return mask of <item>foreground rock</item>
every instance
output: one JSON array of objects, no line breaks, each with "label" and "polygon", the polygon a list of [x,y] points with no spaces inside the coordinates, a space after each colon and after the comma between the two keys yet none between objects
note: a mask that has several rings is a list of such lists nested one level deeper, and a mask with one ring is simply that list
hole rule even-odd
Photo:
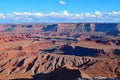
[{"label": "foreground rock", "polygon": [[[56,80],[61,80],[59,79],[65,80],[62,78],[66,78],[67,80],[76,79],[80,77],[81,78],[85,78],[102,77],[113,78],[119,76],[120,74],[120,59],[116,57],[117,58],[102,58],[84,57],[70,56],[66,55],[52,54],[30,54],[32,55],[24,54],[24,52],[21,56],[20,53],[12,54],[5,54],[5,53],[0,55],[0,78],[3,79],[15,79],[26,78],[30,79],[35,78],[40,78],[42,77],[47,78],[47,77],[51,80],[53,80],[53,78],[56,78]],[[15,56],[16,54],[20,56]],[[70,78],[72,79],[69,79]]]}]

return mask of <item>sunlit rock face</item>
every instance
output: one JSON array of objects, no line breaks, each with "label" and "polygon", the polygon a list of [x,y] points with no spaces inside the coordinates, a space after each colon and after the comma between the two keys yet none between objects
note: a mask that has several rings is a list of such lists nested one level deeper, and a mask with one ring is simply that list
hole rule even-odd
[{"label": "sunlit rock face", "polygon": [[81,33],[82,32],[103,32],[107,33],[107,32],[111,33],[112,32],[113,33],[118,30],[120,31],[119,25],[118,23],[118,27],[116,23],[81,23],[71,24],[67,23],[65,24],[58,24],[57,27],[57,31],[60,32],[67,32],[68,33],[77,32]]},{"label": "sunlit rock face", "polygon": [[10,24],[6,24],[2,25],[1,23],[0,28],[0,32],[9,32],[24,33],[32,33],[39,32],[37,33],[44,32],[51,32],[66,33],[75,33],[90,32],[97,32],[112,33],[110,32],[114,33],[116,31],[120,31],[120,24],[114,23],[60,23],[58,24],[14,24],[16,25]]},{"label": "sunlit rock face", "polygon": [[81,25],[80,23],[81,27],[81,32],[86,32],[85,25],[83,22]]},{"label": "sunlit rock face", "polygon": [[95,32],[95,24],[92,23],[90,24],[91,32]]},{"label": "sunlit rock face", "polygon": [[117,28],[120,33],[120,24],[119,25],[118,23]]},{"label": "sunlit rock face", "polygon": [[67,33],[74,32],[74,31],[76,28],[76,24],[58,24],[57,26],[57,30],[58,32],[62,32]]}]

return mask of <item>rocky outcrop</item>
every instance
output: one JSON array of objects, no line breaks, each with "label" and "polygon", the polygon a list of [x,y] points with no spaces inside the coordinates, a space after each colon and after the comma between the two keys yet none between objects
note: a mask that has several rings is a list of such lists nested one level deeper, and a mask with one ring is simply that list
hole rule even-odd
[{"label": "rocky outcrop", "polygon": [[120,24],[119,25],[118,23],[117,28],[120,33]]},{"label": "rocky outcrop", "polygon": [[92,23],[90,24],[91,32],[95,32],[95,24]]},{"label": "rocky outcrop", "polygon": [[50,24],[52,25],[48,25],[42,28],[43,32],[57,32],[58,28],[57,29],[57,24]]},{"label": "rocky outcrop", "polygon": [[105,56],[105,54],[104,50],[100,50],[89,48],[82,47],[78,46],[74,46],[74,47],[67,45],[63,45],[65,46],[62,46],[58,49],[60,50],[64,53],[63,54],[71,55],[82,56],[94,56],[92,57],[103,55]]},{"label": "rocky outcrop", "polygon": [[54,48],[50,49],[46,49],[42,51],[45,53],[54,53],[68,55],[84,56],[98,57],[102,56],[100,57],[108,57],[116,55],[120,52],[119,50],[116,50],[112,49],[114,50],[110,49],[107,50],[103,49],[91,48],[87,47],[77,46],[73,46],[66,44],[64,45],[58,46]]},{"label": "rocky outcrop", "polygon": [[[28,56],[28,53],[21,54],[21,51],[20,53],[16,53],[12,54],[5,53],[0,55],[0,79],[11,79],[28,78],[40,78],[44,77],[43,75],[47,76],[50,80],[54,78],[56,78],[56,80],[62,79],[64,80],[63,78],[69,79],[69,78],[73,79],[77,78],[76,79],[80,77],[81,78],[100,77],[104,77],[113,78],[120,75],[119,69],[120,70],[119,66],[119,62],[120,62],[119,58],[101,58],[85,57],[69,56],[65,55],[51,54],[29,54]],[[36,75],[39,74],[39,76]],[[15,56],[16,55],[18,56]]]},{"label": "rocky outcrop", "polygon": [[0,32],[5,31],[5,27],[2,25],[0,25]]},{"label": "rocky outcrop", "polygon": [[[76,30],[80,32],[86,32],[84,31],[89,32],[109,32],[116,31],[117,30],[116,25],[118,24],[110,23],[79,23],[73,24],[69,24],[65,23],[67,24],[58,24],[58,32],[64,31],[65,30],[69,30],[69,33],[71,31],[72,33],[72,31],[76,32]],[[61,31],[59,31],[59,30],[60,30]]]},{"label": "rocky outcrop", "polygon": [[22,40],[33,37],[30,35],[32,34],[12,34],[8,33],[10,34],[0,34],[0,42],[4,42],[15,41]]},{"label": "rocky outcrop", "polygon": [[57,32],[58,32],[62,33],[61,32],[65,33],[69,33],[74,32],[74,31],[76,28],[76,24],[58,24],[57,27]]}]

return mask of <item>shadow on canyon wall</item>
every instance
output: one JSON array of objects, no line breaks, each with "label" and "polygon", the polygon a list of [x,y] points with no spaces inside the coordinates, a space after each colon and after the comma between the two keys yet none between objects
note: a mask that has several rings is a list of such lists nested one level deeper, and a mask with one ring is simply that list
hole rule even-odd
[{"label": "shadow on canyon wall", "polygon": [[99,49],[89,48],[84,47],[76,46],[73,47],[67,44],[64,45],[50,49],[45,50],[42,52],[49,53],[60,53],[66,55],[70,55],[83,56],[97,57],[98,56],[104,56],[107,55],[105,56],[115,55],[120,56],[120,49],[110,50],[107,52],[103,49]]},{"label": "shadow on canyon wall", "polygon": [[44,52],[51,53],[61,52],[62,54],[69,55],[83,56],[93,56],[91,57],[99,56],[100,53],[101,55],[105,54],[104,50],[100,49],[96,49],[88,48],[77,46],[73,47],[68,45],[64,45],[62,46],[58,47],[60,48],[55,48],[44,50]]},{"label": "shadow on canyon wall", "polygon": [[77,80],[78,78],[82,78],[81,75],[80,71],[76,69],[69,69],[65,67],[61,68],[59,68],[49,73],[42,73],[34,75],[33,74],[33,78],[29,79],[25,78],[13,79],[11,80]]}]

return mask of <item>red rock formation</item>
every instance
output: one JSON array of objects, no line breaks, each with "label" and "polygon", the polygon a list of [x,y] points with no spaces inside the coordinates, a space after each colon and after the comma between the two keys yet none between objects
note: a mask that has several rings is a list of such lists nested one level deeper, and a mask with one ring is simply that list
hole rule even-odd
[{"label": "red rock formation", "polygon": [[[31,74],[32,75],[36,76],[38,74],[45,73],[50,75],[48,76],[47,76],[50,80],[54,78],[57,80],[61,79],[64,80],[63,78],[72,78],[70,80],[73,78],[84,77],[84,78],[93,77],[105,77],[112,78],[117,76],[120,75],[120,70],[119,66],[120,60],[119,58],[102,58],[84,57],[70,56],[66,55],[48,54],[29,54],[19,51],[11,54],[9,53],[5,53],[0,55],[0,79],[4,79],[27,78],[32,78]],[[41,78],[42,76],[39,75],[38,78]],[[63,66],[65,66],[64,67],[60,67]],[[66,66],[63,65],[68,65]],[[41,79],[44,80],[43,78]],[[73,75],[74,73],[74,77]],[[70,66],[72,67],[69,67]],[[76,76],[78,77],[75,77]]]},{"label": "red rock formation", "polygon": [[[120,76],[120,57],[119,59],[120,51],[119,47],[120,43],[120,38],[118,37],[113,37],[113,36],[109,38],[105,34],[109,26],[106,26],[109,24],[103,24],[101,25],[106,27],[101,29],[100,30],[101,24],[96,25],[87,23],[86,24],[82,23],[78,24],[77,23],[69,24],[65,23],[67,24],[54,24],[56,25],[48,24],[18,24],[14,25],[10,24],[0,25],[0,79],[18,79],[22,78],[37,79],[35,78],[45,80],[41,77],[43,77],[43,74],[47,80],[65,80],[73,80],[78,78],[79,77],[87,78],[88,77],[104,77],[113,78],[119,76]],[[104,32],[104,34],[99,33],[99,32],[93,35],[97,35],[97,37],[90,37],[94,34],[89,32],[91,28],[91,32],[95,32],[96,26],[97,26],[99,30],[98,31]],[[112,24],[111,28],[109,30],[111,31],[115,29],[116,29],[116,24]],[[120,32],[120,24],[118,24],[117,27]],[[59,36],[62,32],[63,36]],[[76,35],[78,39],[76,40]],[[86,57],[88,56],[93,56],[91,57]],[[74,41],[75,38],[76,41]],[[67,37],[66,35],[67,32]],[[47,51],[49,52],[44,52]]]},{"label": "red rock formation", "polygon": [[82,29],[81,32],[86,32],[85,28],[85,24],[83,22],[81,25]]},{"label": "red rock formation", "polygon": [[91,32],[95,32],[95,24],[93,23],[90,24]]},{"label": "red rock formation", "polygon": [[57,28],[58,32],[62,32],[67,33],[74,32],[74,31],[76,28],[76,24],[58,24]]},{"label": "red rock formation", "polygon": [[2,25],[0,25],[0,32],[3,31],[5,31],[6,28]]},{"label": "red rock formation", "polygon": [[13,41],[22,40],[33,37],[30,35],[32,34],[0,34],[1,35],[0,38],[0,42],[6,42]]},{"label": "red rock formation", "polygon": [[120,24],[119,25],[118,23],[117,28],[120,33]]}]

